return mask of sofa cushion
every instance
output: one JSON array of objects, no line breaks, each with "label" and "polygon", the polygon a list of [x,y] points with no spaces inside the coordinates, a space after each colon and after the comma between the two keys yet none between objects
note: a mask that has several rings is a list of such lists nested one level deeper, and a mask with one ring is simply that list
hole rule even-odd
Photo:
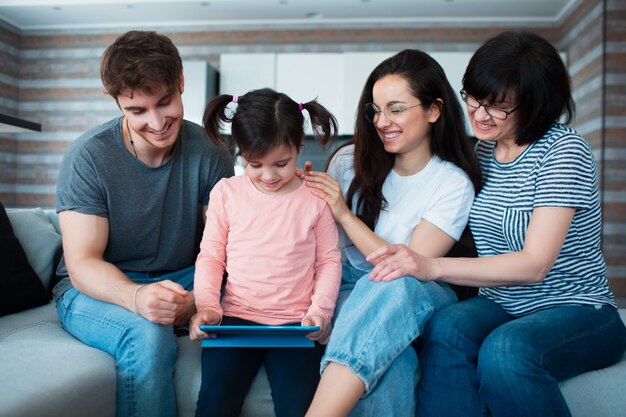
[{"label": "sofa cushion", "polygon": [[2,273],[0,277],[0,316],[17,312],[41,305],[46,304],[49,299],[45,288],[30,264],[23,248],[15,234],[11,223],[3,206],[0,201],[0,269]]},{"label": "sofa cushion", "polygon": [[55,272],[56,262],[61,250],[61,237],[51,222],[45,211],[40,208],[34,208],[30,209],[8,209],[7,213],[13,227],[13,229],[23,248],[30,264],[37,274],[46,289],[49,288],[52,277]]},{"label": "sofa cushion", "polygon": [[54,302],[50,302],[46,305],[2,317],[0,323],[0,417],[82,417],[86,416],[115,417],[116,368],[113,357],[105,352],[87,346],[65,331],[59,324]]}]

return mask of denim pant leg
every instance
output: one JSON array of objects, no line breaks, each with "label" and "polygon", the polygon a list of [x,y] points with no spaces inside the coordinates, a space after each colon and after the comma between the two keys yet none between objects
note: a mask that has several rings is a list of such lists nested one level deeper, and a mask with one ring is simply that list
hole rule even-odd
[{"label": "denim pant leg", "polygon": [[521,417],[542,415],[558,417],[572,416],[558,385],[559,381],[593,370],[609,366],[620,360],[626,347],[626,330],[616,309],[610,306],[573,306],[547,308],[513,320],[497,328],[485,340],[480,350],[478,362],[478,375],[480,382],[480,394],[487,404],[494,417]]},{"label": "denim pant leg", "polygon": [[[87,345],[107,352],[115,358],[117,369],[117,417],[136,416],[167,416],[172,417],[176,415],[176,400],[173,375],[177,352],[178,342],[171,325],[167,326],[153,323],[122,307],[94,299],[70,288],[57,301],[57,310],[60,322],[66,331]],[[182,270],[163,275],[147,273],[127,273],[128,277],[138,283],[150,283],[167,279],[178,282],[189,290],[193,283],[194,268],[190,267]]]},{"label": "denim pant leg", "polygon": [[476,367],[480,346],[489,333],[502,324],[507,322],[513,318],[493,302],[481,297],[476,297],[447,306],[434,314],[427,323],[422,339],[423,345],[419,355],[421,371],[417,392],[417,417],[430,417],[434,416],[449,417],[479,417],[486,416],[488,411],[486,405],[478,393],[479,384]]},{"label": "denim pant leg", "polygon": [[117,368],[117,417],[155,416],[172,417],[176,415],[176,405],[173,375],[177,351],[177,339],[171,327],[153,323],[136,314],[116,305],[93,299],[72,288],[66,291],[57,301],[57,310],[61,324],[72,335],[87,345],[104,351],[114,356]]},{"label": "denim pant leg", "polygon": [[378,417],[382,416],[405,417],[414,417],[415,403],[415,391],[418,379],[418,365],[417,356],[413,347],[407,347],[395,359],[384,374],[373,391],[361,398],[349,413],[348,417]]},{"label": "denim pant leg", "polygon": [[[407,399],[414,398],[414,385],[404,381],[414,381],[417,364],[410,344],[420,335],[424,325],[434,310],[455,301],[455,295],[450,289],[433,282],[421,282],[412,277],[404,277],[388,282],[375,283],[367,278],[367,273],[363,271],[364,276],[358,280],[348,298],[343,304],[335,321],[334,328],[321,366],[322,371],[330,361],[347,366],[365,383],[366,395],[375,395],[387,399],[400,410],[392,415],[398,415],[407,410]],[[378,386],[381,379],[393,364],[396,378],[387,378],[384,386]],[[402,362],[393,363],[403,354]],[[412,351],[404,357],[404,352],[407,348]],[[364,416],[369,412],[363,409]],[[359,404],[359,410],[364,405]],[[408,397],[404,393],[409,392]]]}]

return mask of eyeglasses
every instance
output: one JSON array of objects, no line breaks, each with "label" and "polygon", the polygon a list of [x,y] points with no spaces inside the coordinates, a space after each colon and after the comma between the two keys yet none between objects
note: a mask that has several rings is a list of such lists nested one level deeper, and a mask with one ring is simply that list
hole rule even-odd
[{"label": "eyeglasses", "polygon": [[468,94],[465,90],[461,90],[460,92],[462,100],[470,107],[476,109],[480,108],[482,106],[485,110],[485,112],[494,118],[500,120],[504,120],[512,113],[518,109],[518,105],[514,108],[509,110],[503,109],[499,107],[482,103],[472,96]]},{"label": "eyeglasses", "polygon": [[372,103],[365,104],[364,112],[366,119],[370,122],[376,124],[378,121],[380,113],[383,113],[387,119],[387,120],[392,121],[396,118],[402,113],[410,109],[421,105],[423,103],[420,103],[407,107],[403,105],[394,104],[382,110]]}]

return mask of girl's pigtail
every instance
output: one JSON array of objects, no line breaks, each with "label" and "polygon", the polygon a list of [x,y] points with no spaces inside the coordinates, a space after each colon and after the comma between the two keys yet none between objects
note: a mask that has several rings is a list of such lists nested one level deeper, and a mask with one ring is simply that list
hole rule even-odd
[{"label": "girl's pigtail", "polygon": [[220,133],[223,123],[229,123],[232,121],[232,117],[227,116],[226,111],[227,105],[232,102],[235,96],[222,94],[215,97],[207,104],[203,116],[203,125],[205,133],[211,141],[219,146],[225,147],[229,147],[228,139]]},{"label": "girl's pigtail", "polygon": [[336,118],[323,106],[314,100],[300,104],[300,108],[307,110],[311,121],[311,125],[315,139],[319,143],[326,149],[332,145],[338,134],[338,124]]}]

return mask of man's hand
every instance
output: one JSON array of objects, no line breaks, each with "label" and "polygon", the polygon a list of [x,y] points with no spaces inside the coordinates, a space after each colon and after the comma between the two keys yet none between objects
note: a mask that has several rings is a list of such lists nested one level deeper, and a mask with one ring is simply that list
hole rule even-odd
[{"label": "man's hand", "polygon": [[188,320],[187,314],[189,317],[194,313],[189,311],[194,302],[192,293],[186,290],[179,284],[169,280],[166,280],[146,285],[137,291],[135,297],[135,308],[136,312],[148,320],[155,323],[167,325],[180,321]]},{"label": "man's hand", "polygon": [[176,313],[174,324],[174,326],[179,327],[188,325],[192,317],[196,312],[195,298],[192,292],[188,292],[185,298],[185,303],[179,304]]}]

